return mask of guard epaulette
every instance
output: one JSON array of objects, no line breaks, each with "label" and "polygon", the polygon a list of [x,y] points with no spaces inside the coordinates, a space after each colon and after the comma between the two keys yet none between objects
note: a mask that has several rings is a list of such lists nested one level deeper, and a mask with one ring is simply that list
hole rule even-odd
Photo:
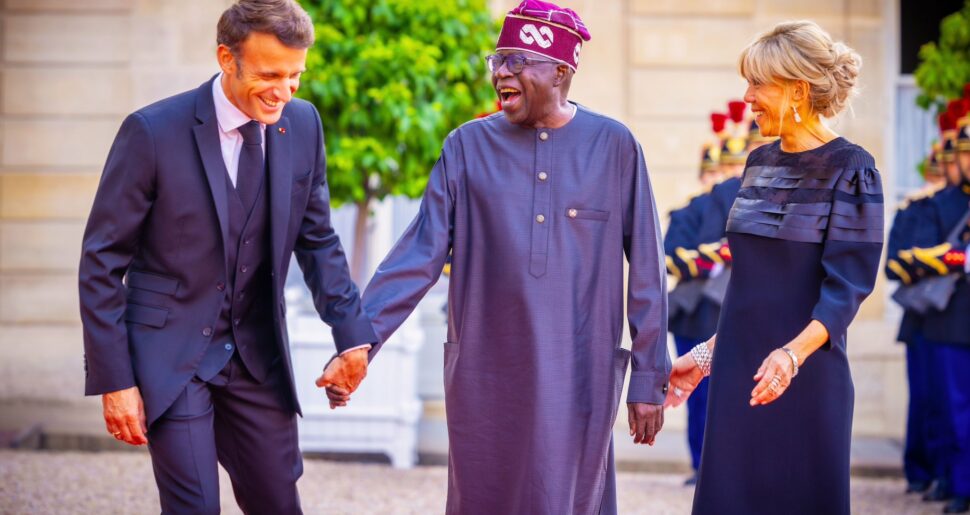
[{"label": "guard epaulette", "polygon": [[681,204],[681,207],[676,209],[682,209],[687,208],[694,199],[705,194],[705,192],[698,192],[700,193],[693,194],[688,197],[685,202]]},{"label": "guard epaulette", "polygon": [[928,189],[926,193],[924,198],[931,198],[941,191],[946,188],[946,183],[942,182]]},{"label": "guard epaulette", "polygon": [[897,204],[896,209],[898,211],[902,211],[906,209],[912,205],[912,204],[925,198],[926,196],[925,192],[920,191],[910,194],[905,197]]},{"label": "guard epaulette", "polygon": [[668,216],[671,215],[676,212],[681,211],[687,208],[689,205],[693,197],[691,197],[685,202],[676,204],[677,207],[675,207],[671,208],[668,212]]},{"label": "guard epaulette", "polygon": [[916,192],[909,195],[904,199],[903,203],[907,204],[907,205],[914,202],[931,198],[945,187],[945,184],[941,186],[934,186],[928,189],[921,189]]},{"label": "guard epaulette", "polygon": [[923,190],[918,191],[906,196],[903,202],[910,203],[927,198],[931,194],[927,191]]}]

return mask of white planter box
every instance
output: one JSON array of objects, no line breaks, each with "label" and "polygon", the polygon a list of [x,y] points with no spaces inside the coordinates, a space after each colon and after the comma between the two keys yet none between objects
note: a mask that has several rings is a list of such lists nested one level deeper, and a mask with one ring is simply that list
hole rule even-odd
[{"label": "white planter box", "polygon": [[417,390],[417,354],[425,338],[417,317],[411,317],[382,348],[378,356],[369,368],[367,376],[346,407],[331,410],[324,391],[316,387],[315,382],[335,350],[329,328],[314,314],[298,313],[292,310],[288,315],[288,328],[298,394],[302,405],[304,417],[299,420],[299,437],[301,449],[305,451],[362,453],[373,452],[386,454],[395,468],[411,468],[417,463],[417,429],[422,407]]}]

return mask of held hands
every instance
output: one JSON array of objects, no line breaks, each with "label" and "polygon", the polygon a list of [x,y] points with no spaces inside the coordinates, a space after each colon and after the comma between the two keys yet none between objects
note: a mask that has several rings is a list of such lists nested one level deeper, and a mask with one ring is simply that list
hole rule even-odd
[{"label": "held hands", "polygon": [[138,387],[134,386],[126,389],[108,393],[102,395],[103,411],[107,431],[117,439],[126,443],[137,446],[147,444],[148,440],[146,436],[147,430],[145,412],[142,399]]},{"label": "held hands", "polygon": [[663,406],[644,403],[628,403],[628,420],[630,427],[630,434],[633,438],[635,444],[641,444],[654,445],[655,438],[663,426],[664,420]]},{"label": "held hands", "polygon": [[663,407],[676,407],[685,402],[704,377],[703,373],[698,366],[691,353],[687,353],[675,360],[672,367],[667,396]]},{"label": "held hands", "polygon": [[366,375],[368,363],[368,348],[358,348],[334,357],[325,368],[322,375],[316,381],[316,386],[325,388],[331,409],[346,405],[350,398],[350,394],[356,390]]},{"label": "held hands", "polygon": [[777,349],[768,354],[753,379],[758,382],[751,394],[750,406],[765,405],[778,399],[788,389],[794,374],[794,364],[791,357],[782,349]]}]

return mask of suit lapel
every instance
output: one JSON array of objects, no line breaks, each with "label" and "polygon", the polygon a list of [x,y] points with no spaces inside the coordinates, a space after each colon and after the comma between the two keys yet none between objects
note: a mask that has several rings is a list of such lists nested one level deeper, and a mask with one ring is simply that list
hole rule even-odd
[{"label": "suit lapel", "polygon": [[197,90],[196,111],[196,117],[201,123],[193,128],[194,134],[217,215],[220,228],[224,259],[227,259],[228,225],[228,202],[226,180],[228,176],[222,154],[218,123],[215,115],[214,100],[212,94],[212,85],[213,79],[205,83]]},{"label": "suit lapel", "polygon": [[288,119],[284,114],[276,124],[266,128],[267,159],[269,170],[270,214],[272,264],[273,270],[280,271],[284,244],[289,222],[291,202],[290,196],[293,176],[291,168],[291,148]]}]

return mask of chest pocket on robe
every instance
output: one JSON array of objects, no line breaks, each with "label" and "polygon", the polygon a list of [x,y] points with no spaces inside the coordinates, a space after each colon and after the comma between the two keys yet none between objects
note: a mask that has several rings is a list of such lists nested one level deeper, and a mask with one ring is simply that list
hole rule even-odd
[{"label": "chest pocket on robe", "polygon": [[592,209],[567,208],[565,212],[566,217],[575,220],[584,220],[607,221],[610,216],[610,212],[608,211]]}]

